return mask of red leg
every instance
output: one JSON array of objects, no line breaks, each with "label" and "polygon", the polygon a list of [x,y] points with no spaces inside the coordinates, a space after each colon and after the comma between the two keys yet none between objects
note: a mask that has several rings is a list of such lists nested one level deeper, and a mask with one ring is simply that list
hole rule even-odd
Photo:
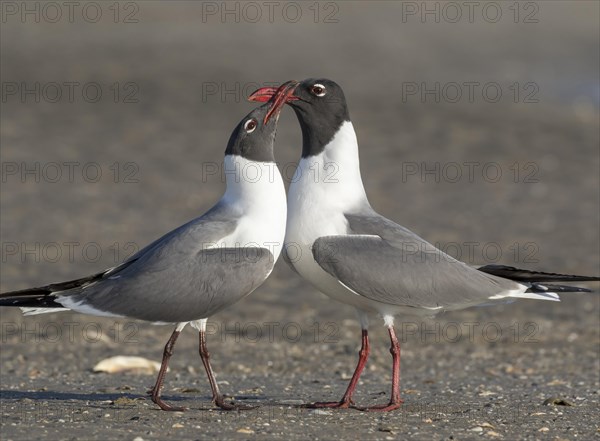
[{"label": "red leg", "polygon": [[252,409],[256,407],[229,403],[225,402],[223,396],[220,392],[210,363],[210,354],[207,349],[205,331],[201,330],[199,333],[199,352],[209,380],[213,396],[212,402],[221,409],[226,410],[243,410]]},{"label": "red leg", "polygon": [[385,405],[378,405],[359,409],[366,411],[391,411],[399,408],[404,401],[400,398],[400,345],[395,333],[394,327],[390,326],[388,329],[391,342],[391,346],[390,351],[393,358],[392,387],[391,398],[389,403]]},{"label": "red leg", "polygon": [[313,408],[347,408],[354,404],[352,400],[352,396],[354,392],[361,374],[366,364],[370,352],[370,348],[367,329],[362,329],[362,343],[359,355],[359,360],[351,380],[343,397],[340,402],[319,402],[308,404],[304,407]]},{"label": "red leg", "polygon": [[180,332],[176,328],[165,346],[161,365],[156,383],[151,392],[151,400],[155,403],[163,410],[168,411],[184,411],[185,407],[174,407],[161,400],[161,392],[169,361],[173,353],[173,349]]}]

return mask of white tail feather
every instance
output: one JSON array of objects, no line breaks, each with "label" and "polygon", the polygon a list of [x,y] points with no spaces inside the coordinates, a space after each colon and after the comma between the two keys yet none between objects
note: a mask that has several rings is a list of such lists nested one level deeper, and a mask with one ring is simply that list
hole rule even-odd
[{"label": "white tail feather", "polygon": [[560,296],[556,293],[547,291],[545,292],[540,292],[536,293],[532,292],[525,292],[531,287],[526,285],[521,285],[521,288],[513,290],[505,291],[489,298],[492,300],[510,298],[519,298],[539,300],[560,301]]},{"label": "white tail feather", "polygon": [[63,311],[67,311],[70,309],[64,308],[53,308],[31,307],[20,307],[21,310],[25,316],[41,314],[48,313],[59,312]]}]

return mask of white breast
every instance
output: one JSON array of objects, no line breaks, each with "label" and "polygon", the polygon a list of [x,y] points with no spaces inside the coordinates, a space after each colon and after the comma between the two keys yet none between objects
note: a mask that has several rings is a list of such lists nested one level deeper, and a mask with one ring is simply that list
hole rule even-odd
[{"label": "white breast", "polygon": [[285,243],[286,250],[292,264],[298,273],[327,295],[342,302],[351,304],[362,309],[369,309],[369,302],[346,288],[338,281],[323,270],[314,260],[312,253],[312,246],[315,240],[324,236],[347,234],[347,220],[343,214],[366,202],[366,197],[360,173],[357,140],[352,124],[346,121],[321,154],[301,159],[292,180],[288,195],[288,216]]},{"label": "white breast", "polygon": [[345,234],[348,226],[343,214],[367,200],[360,173],[357,142],[352,123],[345,122],[321,154],[301,159],[293,177],[288,196],[288,219],[286,237],[286,242],[293,241],[303,244],[311,244],[319,237],[327,235]]},{"label": "white breast", "polygon": [[263,247],[269,249],[277,260],[281,252],[285,233],[287,212],[285,190],[281,175],[275,163],[251,161],[239,156],[227,155],[224,161],[224,168],[226,176],[227,188],[222,200],[240,212],[240,221],[235,231],[222,239],[216,245],[221,247]]}]

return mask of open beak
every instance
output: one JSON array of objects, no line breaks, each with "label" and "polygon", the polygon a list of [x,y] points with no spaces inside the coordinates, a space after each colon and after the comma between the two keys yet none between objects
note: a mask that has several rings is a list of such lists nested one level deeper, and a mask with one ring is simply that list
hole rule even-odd
[{"label": "open beak", "polygon": [[267,102],[275,95],[279,88],[273,87],[263,87],[253,92],[247,99],[248,101],[259,102]]},{"label": "open beak", "polygon": [[271,105],[264,119],[264,124],[267,124],[270,119],[274,116],[278,116],[286,102],[287,102],[297,98],[292,95],[299,83],[294,80],[290,80],[276,89],[272,87],[267,87],[259,89],[248,97],[248,101],[256,101],[263,102],[270,101]]}]

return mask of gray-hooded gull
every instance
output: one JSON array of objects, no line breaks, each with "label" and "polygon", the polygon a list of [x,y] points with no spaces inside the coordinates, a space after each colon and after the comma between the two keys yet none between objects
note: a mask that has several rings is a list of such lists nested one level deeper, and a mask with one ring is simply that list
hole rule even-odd
[{"label": "gray-hooded gull", "polygon": [[132,318],[163,324],[172,324],[176,326],[165,347],[161,366],[152,394],[152,400],[164,410],[180,411],[185,409],[167,404],[160,397],[168,362],[179,334],[188,323],[199,331],[199,352],[210,382],[214,404],[227,410],[245,407],[225,402],[216,382],[210,363],[205,334],[207,318],[245,297],[262,284],[270,274],[282,248],[286,222],[286,202],[284,184],[275,162],[273,150],[278,116],[290,89],[288,85],[284,85],[275,93],[272,101],[253,110],[233,130],[225,152],[226,191],[216,205],[203,215],[168,233],[144,248],[120,265],[90,276],[66,282],[0,294],[0,306],[17,306],[22,308],[26,315],[68,310],[94,315]]},{"label": "gray-hooded gull", "polygon": [[[396,409],[401,405],[400,390],[400,346],[394,330],[394,316],[408,314],[422,314],[430,316],[443,311],[461,309],[472,306],[506,302],[521,298],[559,301],[558,292],[588,292],[583,288],[560,285],[550,285],[545,282],[565,282],[596,281],[600,278],[529,271],[501,265],[488,265],[476,268],[454,259],[406,228],[378,214],[370,205],[361,179],[357,138],[350,118],[345,96],[340,86],[331,80],[311,78],[296,84],[294,91],[286,99],[298,118],[302,134],[302,154],[288,192],[288,215],[283,257],[295,271],[331,298],[356,307],[362,327],[362,344],[356,369],[344,396],[339,402],[313,403],[310,407],[349,407],[353,405],[352,396],[369,354],[368,313],[376,313],[382,317],[389,333],[393,361],[391,398],[388,404],[361,409],[385,411]],[[268,101],[276,92],[276,88],[266,87],[256,91],[248,98],[252,101]]]}]

